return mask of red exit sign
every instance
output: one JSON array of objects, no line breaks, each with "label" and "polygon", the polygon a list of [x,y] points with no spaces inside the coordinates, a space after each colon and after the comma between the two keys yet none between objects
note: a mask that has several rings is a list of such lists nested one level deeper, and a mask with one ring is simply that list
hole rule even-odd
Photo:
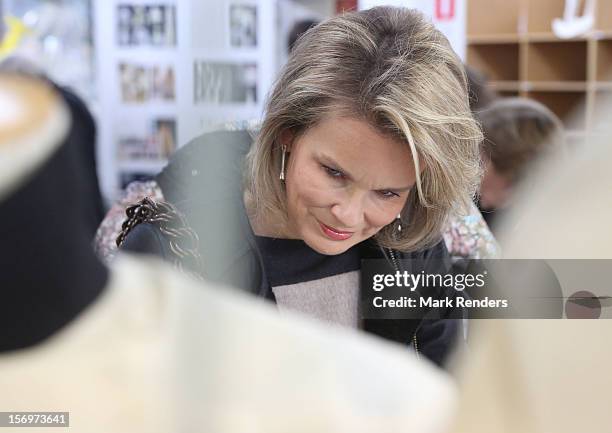
[{"label": "red exit sign", "polygon": [[455,18],[455,0],[436,0],[435,11],[435,17],[437,21],[451,20]]}]

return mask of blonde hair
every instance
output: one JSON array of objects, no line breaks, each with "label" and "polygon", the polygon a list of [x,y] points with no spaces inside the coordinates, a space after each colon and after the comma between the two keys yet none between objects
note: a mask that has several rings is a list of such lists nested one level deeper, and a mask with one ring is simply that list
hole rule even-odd
[{"label": "blonde hair", "polygon": [[[323,22],[307,31],[298,41],[267,99],[265,118],[247,159],[245,186],[256,215],[270,215],[287,221],[284,187],[279,181],[281,153],[280,134],[289,128],[296,138],[332,112],[364,119],[384,134],[406,143],[412,153],[417,179],[401,215],[402,231],[398,234],[393,223],[385,227],[374,237],[381,246],[406,251],[412,251],[427,247],[439,241],[443,227],[452,211],[466,208],[477,190],[481,174],[479,147],[482,135],[469,110],[465,73],[462,64],[443,35],[417,11],[391,7],[377,7],[365,11],[346,13]],[[422,174],[419,165],[421,161],[424,166]]]}]

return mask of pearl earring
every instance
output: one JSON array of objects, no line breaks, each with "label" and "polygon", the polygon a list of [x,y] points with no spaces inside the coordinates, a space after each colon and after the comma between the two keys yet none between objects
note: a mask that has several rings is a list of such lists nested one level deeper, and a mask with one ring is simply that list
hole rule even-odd
[{"label": "pearl earring", "polygon": [[398,224],[397,228],[398,232],[401,232],[402,228],[401,223],[401,213],[397,215],[397,220]]}]

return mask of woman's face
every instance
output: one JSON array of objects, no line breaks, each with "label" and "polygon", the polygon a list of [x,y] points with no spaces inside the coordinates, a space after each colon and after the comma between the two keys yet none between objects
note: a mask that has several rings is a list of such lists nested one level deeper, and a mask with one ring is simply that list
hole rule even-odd
[{"label": "woman's face", "polygon": [[358,243],[374,235],[385,226],[394,221],[406,202],[409,191],[416,179],[413,161],[408,146],[404,143],[380,134],[365,121],[350,117],[332,116],[312,127],[295,139],[287,132],[280,138],[287,146],[289,152],[286,176],[286,186],[290,235],[303,241],[317,252],[329,255],[341,254]]}]

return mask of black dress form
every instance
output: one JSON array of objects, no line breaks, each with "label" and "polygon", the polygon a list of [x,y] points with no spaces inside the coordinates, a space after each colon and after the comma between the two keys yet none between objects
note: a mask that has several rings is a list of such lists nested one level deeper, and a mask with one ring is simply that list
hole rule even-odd
[{"label": "black dress form", "polygon": [[93,178],[83,173],[76,148],[78,144],[73,140],[66,140],[29,179],[0,203],[0,330],[0,352],[24,348],[37,344],[53,334],[72,320],[99,296],[108,280],[108,271],[94,254],[91,244],[91,232],[84,216],[88,212],[87,197],[83,197],[84,184]]}]

